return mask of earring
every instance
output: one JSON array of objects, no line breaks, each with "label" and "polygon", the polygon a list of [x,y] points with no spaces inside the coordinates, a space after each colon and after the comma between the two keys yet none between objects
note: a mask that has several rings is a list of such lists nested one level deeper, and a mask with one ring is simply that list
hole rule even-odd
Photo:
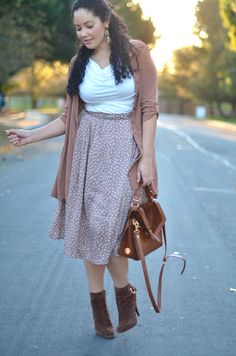
[{"label": "earring", "polygon": [[83,45],[82,41],[79,45],[79,47],[80,49],[84,47],[84,43]]},{"label": "earring", "polygon": [[110,44],[111,40],[110,34],[108,28],[106,28],[105,33],[105,40],[108,45]]}]

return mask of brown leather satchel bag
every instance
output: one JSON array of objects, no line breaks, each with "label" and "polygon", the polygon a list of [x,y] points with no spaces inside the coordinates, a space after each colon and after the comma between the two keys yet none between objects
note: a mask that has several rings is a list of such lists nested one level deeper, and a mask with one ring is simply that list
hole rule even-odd
[{"label": "brown leather satchel bag", "polygon": [[[165,264],[169,257],[174,257],[182,259],[184,263],[181,273],[182,275],[186,265],[186,261],[184,257],[175,253],[167,255],[167,245],[165,225],[166,221],[165,215],[159,203],[153,199],[158,197],[152,184],[145,186],[139,184],[138,188],[134,193],[133,199],[131,205],[124,230],[122,234],[122,238],[119,250],[119,254],[135,260],[141,260],[147,289],[151,301],[155,311],[160,314],[161,306],[161,299],[162,277]],[[162,266],[159,275],[157,295],[157,302],[155,299],[152,290],[148,274],[145,258],[146,255],[159,248],[163,245],[163,240],[164,238],[165,252],[162,262]],[[147,199],[144,203],[139,204],[142,189],[144,189]]]}]

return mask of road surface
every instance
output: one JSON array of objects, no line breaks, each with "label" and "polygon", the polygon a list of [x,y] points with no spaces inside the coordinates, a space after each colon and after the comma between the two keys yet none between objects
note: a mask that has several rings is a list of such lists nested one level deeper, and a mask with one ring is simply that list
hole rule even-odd
[{"label": "road surface", "polygon": [[[108,356],[142,356],[235,356],[236,324],[236,293],[229,290],[236,287],[236,138],[236,133],[207,126],[202,122],[172,115],[161,115],[158,125],[156,140],[157,161],[159,177],[159,200],[167,216],[167,226],[168,252],[178,252],[186,257],[187,263],[185,274],[180,275],[181,261],[177,259],[169,259],[163,277],[162,310],[158,315],[153,310],[146,291],[140,262],[130,261],[130,282],[136,286],[140,314],[138,326],[125,333],[116,335],[111,341],[95,337],[84,268],[82,260],[67,259],[63,254],[63,241],[54,241],[48,238],[48,231],[57,202],[50,194],[57,170],[63,141],[63,137],[56,138],[16,149],[0,161],[0,200],[1,208],[0,235],[1,299],[0,320],[0,356]],[[156,286],[163,251],[158,250],[147,258],[152,283]],[[112,280],[106,271],[105,282],[112,321],[117,325],[117,317]]]}]

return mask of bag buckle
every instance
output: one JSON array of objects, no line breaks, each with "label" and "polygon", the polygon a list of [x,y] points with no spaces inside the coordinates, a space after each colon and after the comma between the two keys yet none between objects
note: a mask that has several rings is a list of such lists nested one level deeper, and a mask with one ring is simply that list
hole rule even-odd
[{"label": "bag buckle", "polygon": [[141,237],[140,236],[140,226],[139,222],[135,219],[133,217],[132,222],[135,227],[135,228],[134,232],[136,233],[137,238]]},{"label": "bag buckle", "polygon": [[134,206],[138,207],[139,206],[140,198],[133,198],[132,202],[131,203],[131,207],[135,207]]}]

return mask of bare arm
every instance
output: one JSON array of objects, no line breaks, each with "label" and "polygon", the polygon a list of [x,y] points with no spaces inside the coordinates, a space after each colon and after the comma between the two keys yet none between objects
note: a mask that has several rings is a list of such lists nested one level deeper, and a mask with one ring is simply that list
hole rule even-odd
[{"label": "bare arm", "polygon": [[141,176],[143,181],[144,185],[148,184],[152,181],[154,172],[153,171],[153,161],[155,149],[154,145],[155,145],[156,126],[157,120],[157,115],[154,115],[153,117],[143,122],[143,134],[142,138],[143,148],[143,154],[139,162],[137,176],[137,180],[139,183]]},{"label": "bare arm", "polygon": [[63,120],[59,117],[48,124],[36,129],[27,130],[17,129],[11,129],[5,130],[6,133],[11,144],[15,146],[20,146],[36,142],[50,138],[62,135],[65,133],[65,124]]},{"label": "bare arm", "polygon": [[[69,95],[67,93],[67,97],[63,113],[57,118],[48,124],[36,129],[29,130],[11,129],[5,131],[11,144],[15,146],[20,146],[35,142],[62,135],[65,133],[65,129],[67,117],[68,107],[70,99]],[[76,55],[71,60],[69,67],[68,74],[68,78],[69,78]]]},{"label": "bare arm", "polygon": [[156,115],[150,119],[143,122],[143,155],[145,158],[152,159],[153,157],[155,141],[156,129],[157,123],[157,119]]},{"label": "bare arm", "polygon": [[59,136],[64,134],[65,132],[65,124],[58,116],[58,118],[54,120],[48,124],[36,129],[31,130],[31,136],[30,134],[31,139],[31,143],[43,140],[50,138]]}]

